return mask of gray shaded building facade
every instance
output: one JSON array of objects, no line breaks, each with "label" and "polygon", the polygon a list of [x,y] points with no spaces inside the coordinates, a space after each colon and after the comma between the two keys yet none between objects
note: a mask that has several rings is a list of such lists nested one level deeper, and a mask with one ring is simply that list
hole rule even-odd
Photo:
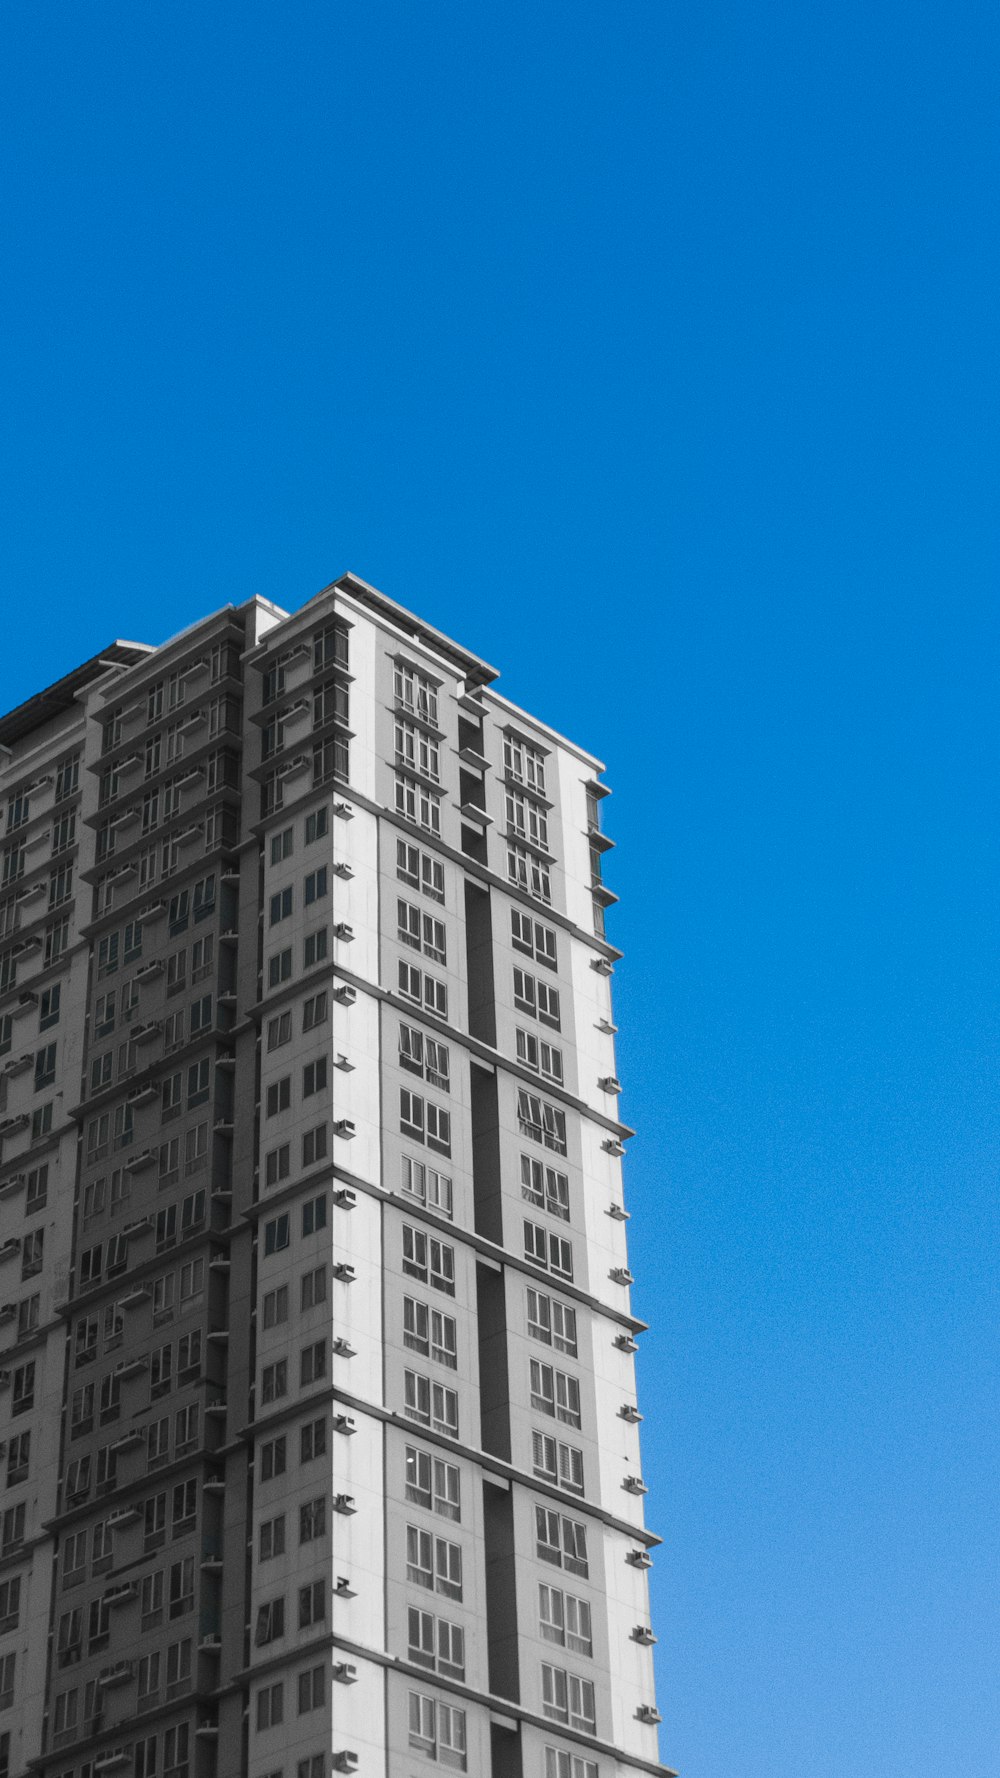
[{"label": "gray shaded building facade", "polygon": [[633,1354],[642,1325],[631,1315],[610,977],[618,954],[605,939],[601,763],[504,700],[489,665],[350,574],[290,615],[264,599],[219,611],[158,648],[117,642],[0,720],[0,1777],[317,1778],[344,1771],[398,1778],[448,1770],[498,1778],[626,1778],[659,1765],[647,1578],[655,1538],[645,1527]]}]

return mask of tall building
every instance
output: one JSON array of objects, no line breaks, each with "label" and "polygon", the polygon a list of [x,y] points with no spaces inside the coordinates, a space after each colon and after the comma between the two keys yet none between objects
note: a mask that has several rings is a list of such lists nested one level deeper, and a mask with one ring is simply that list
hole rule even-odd
[{"label": "tall building", "polygon": [[605,938],[600,763],[500,696],[492,668],[350,574],[291,615],[260,599],[215,613],[159,648],[116,642],[0,720],[0,1777],[323,1778],[332,1771],[409,1778],[441,1768],[492,1778],[613,1778],[659,1772],[646,1568],[656,1539],[645,1529],[630,1307],[610,980],[617,953]]}]

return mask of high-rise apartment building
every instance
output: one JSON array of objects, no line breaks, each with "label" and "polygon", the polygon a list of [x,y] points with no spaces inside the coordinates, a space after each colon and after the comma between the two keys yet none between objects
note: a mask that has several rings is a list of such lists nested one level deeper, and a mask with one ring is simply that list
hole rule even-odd
[{"label": "high-rise apartment building", "polygon": [[600,763],[497,694],[492,668],[350,574],[290,616],[262,599],[215,613],[159,648],[115,642],[0,722],[0,1777],[324,1778],[333,1771],[410,1778],[441,1769],[494,1778],[624,1778],[659,1766],[646,1572],[655,1538],[644,1528],[621,1153],[605,909]]}]

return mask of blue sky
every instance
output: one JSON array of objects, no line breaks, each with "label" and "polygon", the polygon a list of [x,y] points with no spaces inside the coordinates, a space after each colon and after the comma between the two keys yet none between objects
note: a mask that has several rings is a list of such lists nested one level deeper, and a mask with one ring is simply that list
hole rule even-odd
[{"label": "blue sky", "polygon": [[689,1778],[910,1778],[915,1770],[992,1778],[998,1768],[996,1359],[997,997],[997,16],[984,5],[869,4],[504,4],[34,4],[0,22],[6,270],[0,301],[6,428],[0,574],[8,619],[0,700],[6,708],[114,635],[157,641],[208,609],[259,592],[295,606],[348,566],[498,663],[506,692],[608,759],[615,941],[625,1115],[640,1128],[628,1162],[637,1309],[653,1324],[640,1360],[651,1520],[666,1538],[654,1571],[663,1757]]}]

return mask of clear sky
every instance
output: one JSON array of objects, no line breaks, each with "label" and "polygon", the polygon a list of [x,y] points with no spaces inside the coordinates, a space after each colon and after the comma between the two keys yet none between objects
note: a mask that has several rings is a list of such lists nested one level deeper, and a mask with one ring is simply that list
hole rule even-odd
[{"label": "clear sky", "polygon": [[157,641],[209,609],[259,592],[293,607],[349,567],[499,664],[504,690],[609,761],[613,938],[628,954],[616,977],[624,1115],[640,1127],[627,1164],[637,1308],[653,1325],[640,1359],[650,1519],[666,1538],[654,1569],[663,1757],[689,1778],[996,1778],[1000,1763],[996,1398],[997,958],[998,14],[993,6],[894,0],[420,3],[147,4],[22,0],[0,18],[3,414],[3,708],[117,635]]}]

